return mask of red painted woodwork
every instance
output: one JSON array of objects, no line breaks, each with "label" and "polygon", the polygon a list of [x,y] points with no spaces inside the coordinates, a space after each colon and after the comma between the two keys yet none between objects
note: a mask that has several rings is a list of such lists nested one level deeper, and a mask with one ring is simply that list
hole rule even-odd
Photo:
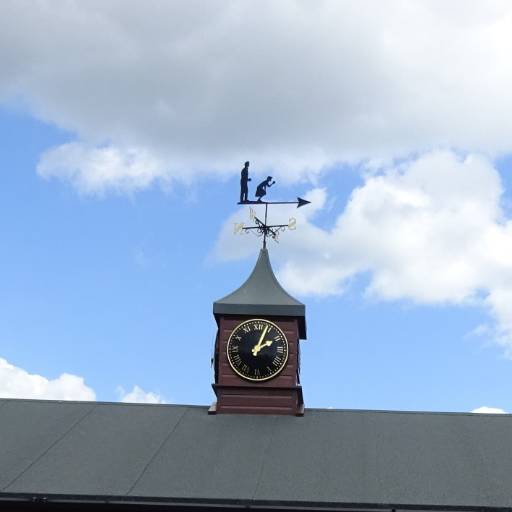
[{"label": "red painted woodwork", "polygon": [[261,382],[255,382],[244,379],[235,373],[229,364],[227,356],[227,342],[234,329],[242,322],[254,318],[250,316],[227,316],[219,318],[218,382],[212,385],[217,397],[216,413],[274,414],[302,415],[304,409],[303,404],[302,389],[298,382],[298,361],[299,336],[297,319],[288,317],[261,317],[277,324],[283,331],[287,338],[289,346],[288,360],[284,369],[274,378]]}]

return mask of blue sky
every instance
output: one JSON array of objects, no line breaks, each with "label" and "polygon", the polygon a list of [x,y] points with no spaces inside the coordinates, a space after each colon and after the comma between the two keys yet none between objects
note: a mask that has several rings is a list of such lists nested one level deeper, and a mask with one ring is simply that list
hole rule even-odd
[{"label": "blue sky", "polygon": [[390,0],[383,2],[186,2],[152,2],[149,10],[131,2],[39,3],[30,13],[9,0],[0,7],[0,369],[0,397],[145,401],[209,405],[214,399],[210,358],[216,328],[211,304],[243,283],[256,263],[260,239],[232,234],[233,222],[248,221],[248,207],[237,206],[240,169],[250,159],[251,189],[270,173],[278,184],[267,193],[272,201],[305,196],[313,202],[299,211],[287,206],[273,209],[276,222],[297,217],[297,231],[283,233],[279,244],[268,242],[272,264],[283,287],[307,305],[308,339],[302,343],[302,378],[306,407],[446,411],[471,411],[485,406],[512,412],[512,204],[510,171],[512,167],[512,29],[512,2],[450,2],[450,8],[426,1],[408,5]]}]

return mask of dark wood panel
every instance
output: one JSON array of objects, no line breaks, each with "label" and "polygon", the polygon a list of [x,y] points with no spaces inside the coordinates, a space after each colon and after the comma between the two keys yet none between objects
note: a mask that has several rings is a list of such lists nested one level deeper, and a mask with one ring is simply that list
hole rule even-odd
[{"label": "dark wood panel", "polygon": [[217,404],[216,409],[217,413],[231,412],[236,413],[267,414],[289,414],[296,415],[301,413],[303,403],[302,398],[302,390],[299,386],[287,388],[258,388],[238,387],[215,385],[214,387],[217,397]]},{"label": "dark wood panel", "polygon": [[295,415],[295,407],[277,407],[269,409],[268,407],[241,407],[237,406],[233,407],[228,406],[224,406],[216,411],[219,413],[230,414],[266,414],[289,415]]},{"label": "dark wood panel", "polygon": [[296,374],[286,376],[280,375],[280,379],[276,378],[261,382],[246,381],[237,375],[235,374],[222,375],[222,379],[219,379],[219,384],[236,387],[242,385],[251,388],[260,388],[283,387],[287,388],[296,385]]},{"label": "dark wood panel", "polygon": [[244,379],[236,374],[227,363],[223,363],[222,367],[219,370],[219,384],[226,384],[228,380],[234,385],[238,386],[242,385],[252,387],[258,387],[265,386],[269,387],[280,386],[280,381],[286,381],[288,386],[289,379],[293,380],[293,385],[295,385],[296,375],[295,367],[288,366],[284,369],[276,376],[271,379],[263,381],[252,381]]},{"label": "dark wood panel", "polygon": [[236,406],[245,407],[256,407],[263,408],[268,407],[272,408],[279,407],[291,407],[295,402],[294,397],[284,396],[268,396],[264,397],[260,396],[240,395],[223,395],[223,401],[222,403],[223,407],[231,406],[230,407]]},{"label": "dark wood panel", "polygon": [[[223,361],[220,365],[219,370],[222,375],[231,375],[231,374],[235,375],[239,378],[233,371],[231,367],[227,361]],[[275,377],[270,380],[276,380],[279,376],[290,375],[295,375],[295,365],[293,364],[288,365]],[[242,379],[244,382],[246,381]]]}]

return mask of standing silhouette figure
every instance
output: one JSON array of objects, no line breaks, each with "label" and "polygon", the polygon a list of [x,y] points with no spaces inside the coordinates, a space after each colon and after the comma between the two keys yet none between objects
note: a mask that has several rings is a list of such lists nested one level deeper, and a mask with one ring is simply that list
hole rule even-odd
[{"label": "standing silhouette figure", "polygon": [[249,201],[248,200],[248,182],[252,180],[248,177],[248,175],[249,161],[246,161],[244,167],[241,172],[240,187],[241,188],[240,195],[240,201],[241,203]]}]

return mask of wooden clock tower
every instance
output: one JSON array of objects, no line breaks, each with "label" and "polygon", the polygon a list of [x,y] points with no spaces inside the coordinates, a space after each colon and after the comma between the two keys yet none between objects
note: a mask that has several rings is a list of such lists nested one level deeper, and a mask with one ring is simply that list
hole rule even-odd
[{"label": "wooden clock tower", "polygon": [[300,351],[299,340],[306,339],[305,305],[291,296],[281,287],[272,270],[267,249],[263,248],[260,252],[255,268],[245,283],[234,292],[213,303],[213,311],[218,327],[214,358],[215,380],[213,387],[218,400],[210,410],[211,414],[229,413],[303,415],[304,409],[302,390],[299,379],[300,369]]}]

